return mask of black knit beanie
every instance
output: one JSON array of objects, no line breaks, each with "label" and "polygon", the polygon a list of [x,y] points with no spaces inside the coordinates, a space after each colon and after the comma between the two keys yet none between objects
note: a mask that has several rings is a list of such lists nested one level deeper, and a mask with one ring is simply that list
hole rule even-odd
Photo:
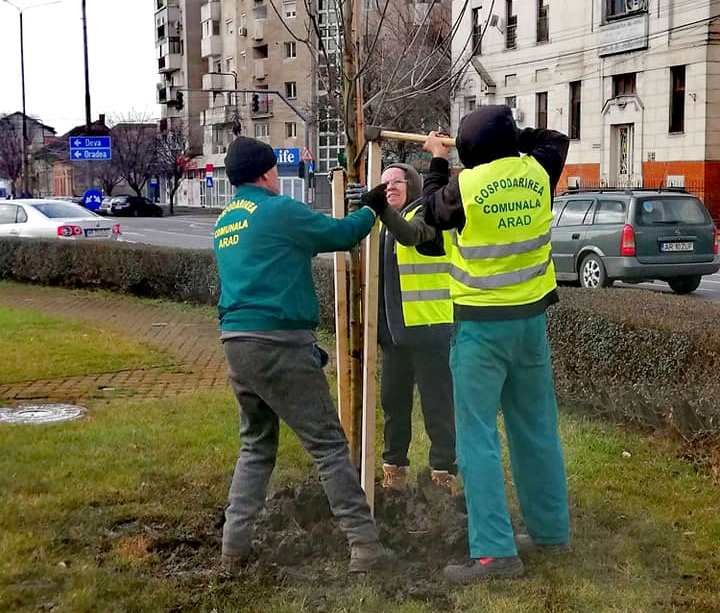
[{"label": "black knit beanie", "polygon": [[274,167],[277,163],[274,151],[268,144],[254,138],[239,136],[229,146],[225,159],[226,174],[231,184],[236,187],[245,183],[252,183]]}]

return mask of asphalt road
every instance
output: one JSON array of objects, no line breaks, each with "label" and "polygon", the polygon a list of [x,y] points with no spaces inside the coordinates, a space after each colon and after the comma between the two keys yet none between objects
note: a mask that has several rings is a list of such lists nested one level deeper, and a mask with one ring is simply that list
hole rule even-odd
[{"label": "asphalt road", "polygon": [[[215,222],[215,216],[208,214],[200,215],[180,215],[171,217],[155,218],[114,218],[121,224],[122,232],[121,240],[133,243],[141,243],[180,248],[203,249],[212,249],[212,232]],[[692,295],[701,298],[720,302],[720,272],[703,278],[701,285]],[[631,291],[637,291],[641,289],[671,293],[669,286],[663,282],[652,282],[654,283],[630,284],[617,283],[615,287],[621,287]]]}]

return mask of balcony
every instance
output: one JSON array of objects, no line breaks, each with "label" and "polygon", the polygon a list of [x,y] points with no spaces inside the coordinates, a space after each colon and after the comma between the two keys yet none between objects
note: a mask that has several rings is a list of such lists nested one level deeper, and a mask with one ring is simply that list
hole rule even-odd
[{"label": "balcony", "polygon": [[266,59],[258,59],[254,61],[254,78],[257,80],[262,80],[266,78],[267,74],[266,63]]},{"label": "balcony", "polygon": [[234,82],[232,76],[228,75],[212,73],[207,73],[202,76],[202,89],[205,91],[218,92],[216,91],[230,90],[234,89]]},{"label": "balcony", "polygon": [[167,104],[172,105],[176,104],[177,94],[179,90],[178,86],[169,85],[165,83],[157,83],[157,94],[156,99],[158,104]]},{"label": "balcony", "polygon": [[256,20],[254,23],[253,37],[255,41],[261,41],[264,37],[264,20]]},{"label": "balcony", "polygon": [[221,4],[219,0],[211,0],[201,6],[201,22],[210,21],[221,21]]},{"label": "balcony", "polygon": [[182,55],[175,53],[172,54],[164,55],[158,58],[158,72],[163,73],[168,73],[180,70],[182,69]]},{"label": "balcony", "polygon": [[155,8],[156,12],[164,9],[167,7],[179,7],[179,0],[155,0]]},{"label": "balcony", "polygon": [[223,106],[212,107],[205,110],[202,113],[201,119],[204,126],[220,124],[231,124],[235,118],[236,108],[232,106],[225,105]]},{"label": "balcony", "polygon": [[215,56],[220,56],[222,53],[222,39],[220,35],[214,35],[201,39],[201,56],[204,58]]},{"label": "balcony", "polygon": [[157,12],[155,17],[156,27],[156,40],[161,40],[167,36],[177,35],[181,28],[181,16],[179,7],[175,6],[167,6]]}]

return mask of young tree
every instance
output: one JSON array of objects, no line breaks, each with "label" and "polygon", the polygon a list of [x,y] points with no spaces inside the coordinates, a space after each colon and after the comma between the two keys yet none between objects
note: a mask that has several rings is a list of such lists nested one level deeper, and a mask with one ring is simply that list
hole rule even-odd
[{"label": "young tree", "polygon": [[114,188],[123,181],[122,174],[114,159],[109,161],[95,162],[93,168],[95,177],[100,183],[104,193],[107,196],[112,196]]},{"label": "young tree", "polygon": [[17,127],[11,120],[6,117],[0,117],[0,176],[6,177],[10,180],[13,197],[17,196],[16,187],[17,181],[21,177],[23,169],[23,157],[22,130]]},{"label": "young tree", "polygon": [[113,139],[113,160],[120,175],[138,196],[142,196],[142,191],[148,180],[154,173],[156,167],[157,153],[157,124],[146,117],[137,115],[133,115],[115,123],[111,129],[111,135]]},{"label": "young tree", "polygon": [[179,123],[175,123],[157,137],[157,174],[165,178],[169,187],[169,213],[174,215],[174,206],[176,194],[185,177],[191,158],[189,141],[185,127]]}]

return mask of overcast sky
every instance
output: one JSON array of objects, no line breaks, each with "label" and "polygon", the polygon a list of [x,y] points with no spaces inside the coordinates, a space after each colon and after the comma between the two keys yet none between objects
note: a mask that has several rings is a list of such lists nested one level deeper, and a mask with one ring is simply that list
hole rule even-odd
[{"label": "overcast sky", "polygon": [[[91,106],[93,120],[101,113],[111,116],[136,111],[157,117],[160,111],[154,99],[158,79],[154,38],[154,0],[87,0]],[[85,121],[81,0],[62,0],[58,3],[25,10],[24,19],[26,105],[28,114],[57,129],[60,134]],[[0,114],[22,110],[20,66],[19,20],[17,10],[0,0]],[[12,0],[16,6],[29,7],[42,3],[47,0]]]}]

